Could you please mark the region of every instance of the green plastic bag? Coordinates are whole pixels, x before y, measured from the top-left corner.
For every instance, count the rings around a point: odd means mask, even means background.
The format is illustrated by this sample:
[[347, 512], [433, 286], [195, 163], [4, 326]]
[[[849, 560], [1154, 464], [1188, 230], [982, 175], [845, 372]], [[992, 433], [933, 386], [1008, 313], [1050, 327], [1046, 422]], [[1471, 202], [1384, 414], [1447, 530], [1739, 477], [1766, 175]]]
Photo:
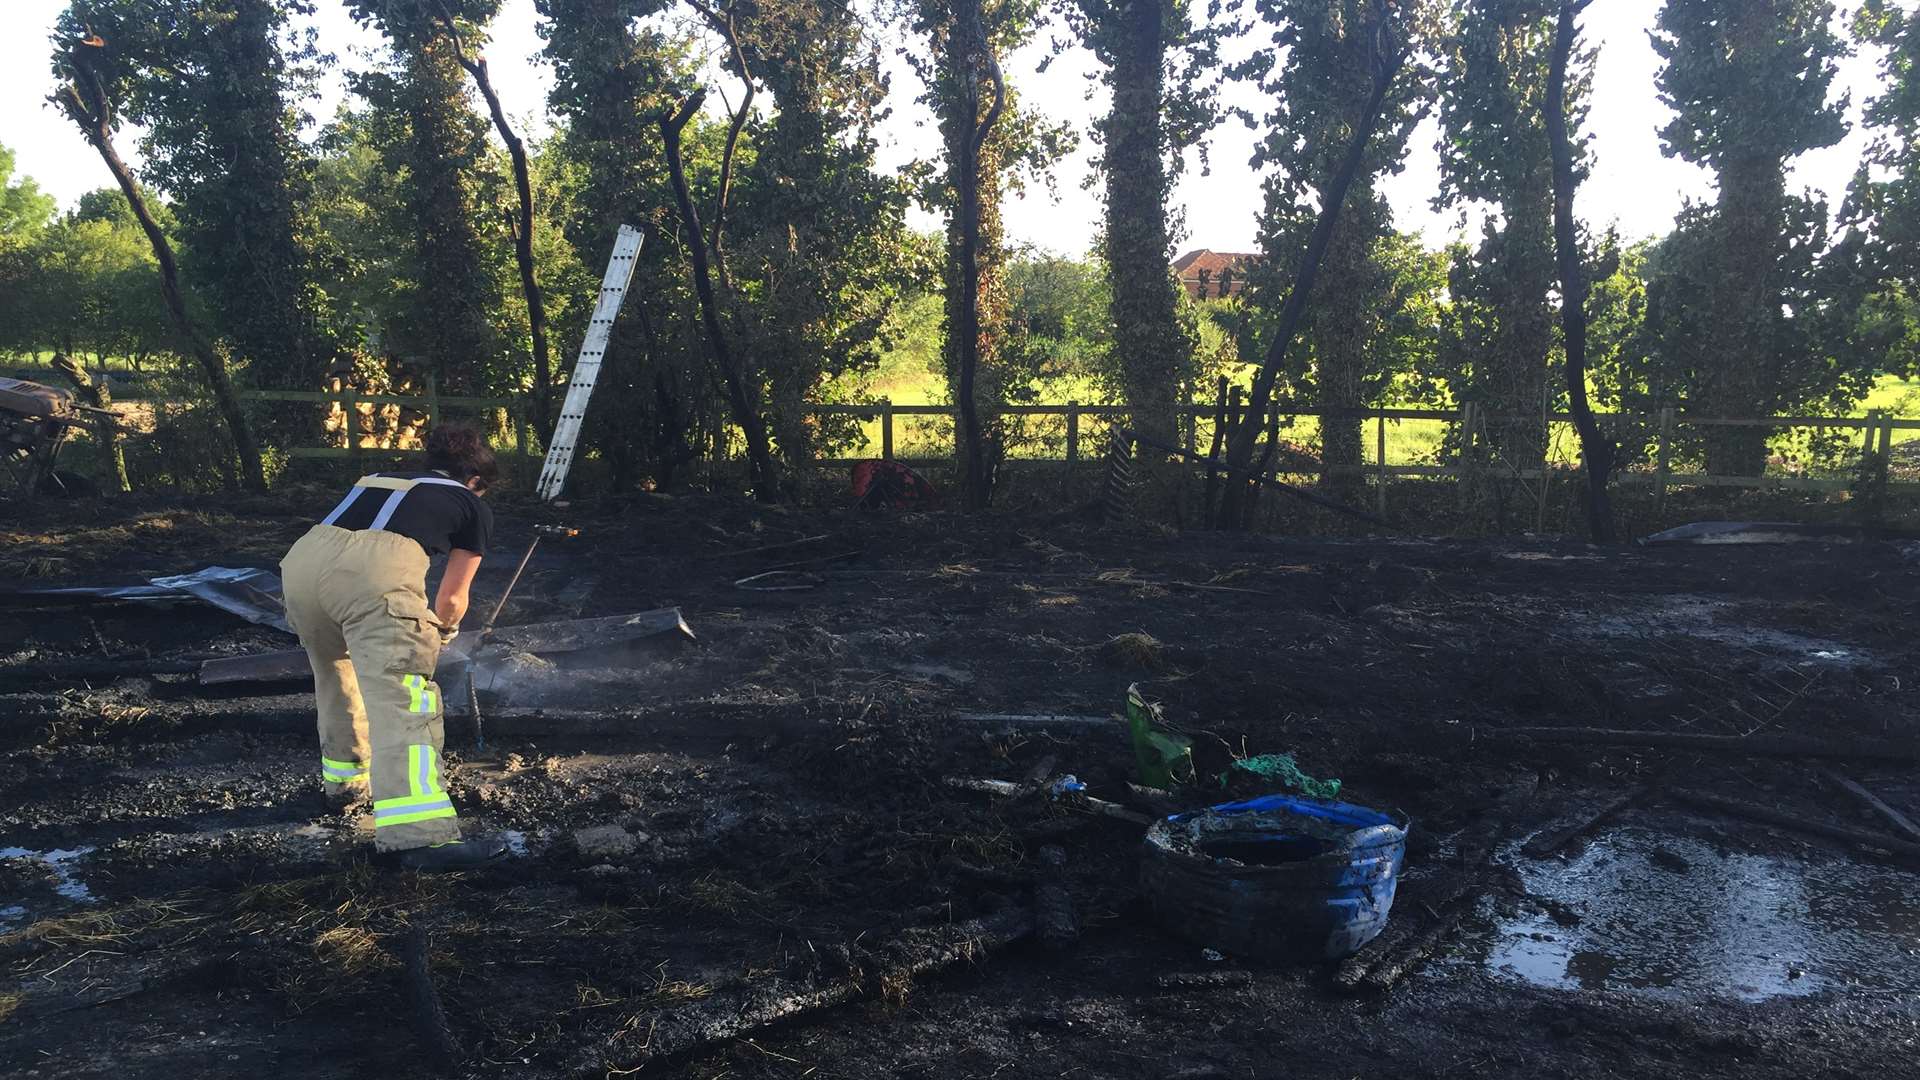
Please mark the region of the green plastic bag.
[[1267, 779], [1277, 781], [1311, 798], [1332, 799], [1338, 795], [1342, 781], [1336, 778], [1323, 780], [1314, 778], [1301, 771], [1291, 754], [1268, 754], [1237, 760], [1220, 777], [1222, 787], [1226, 786], [1230, 773], [1237, 770]]
[[1189, 739], [1161, 729], [1162, 709], [1160, 705], [1145, 701], [1136, 684], [1129, 686], [1127, 693], [1127, 719], [1136, 755], [1136, 765], [1140, 783], [1155, 788], [1169, 788], [1176, 782], [1191, 783], [1195, 777]]

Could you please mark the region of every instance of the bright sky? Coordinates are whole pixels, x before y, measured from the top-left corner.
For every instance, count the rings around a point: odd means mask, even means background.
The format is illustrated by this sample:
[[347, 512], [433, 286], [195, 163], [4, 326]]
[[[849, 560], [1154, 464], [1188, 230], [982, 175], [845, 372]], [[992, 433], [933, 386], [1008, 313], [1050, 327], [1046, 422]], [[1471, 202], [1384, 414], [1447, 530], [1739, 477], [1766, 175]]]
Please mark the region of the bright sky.
[[[1646, 38], [1661, 0], [1602, 0], [1584, 15], [1585, 44], [1600, 48], [1589, 129], [1594, 141], [1596, 170], [1577, 198], [1579, 216], [1596, 225], [1615, 223], [1630, 238], [1663, 234], [1686, 198], [1710, 198], [1712, 183], [1705, 171], [1661, 155], [1657, 133], [1670, 114], [1657, 100], [1654, 82], [1659, 63]], [[41, 102], [51, 89], [46, 36], [65, 0], [5, 0], [7, 33], [0, 35], [0, 100], [16, 103], [0, 116], [0, 143], [17, 151], [17, 167], [69, 206], [84, 191], [112, 183], [103, 166], [72, 127]], [[1212, 175], [1202, 176], [1194, 161], [1174, 197], [1187, 229], [1177, 248], [1251, 249], [1261, 197], [1260, 174], [1247, 167], [1254, 136], [1236, 123], [1215, 133], [1211, 147]], [[1009, 239], [1071, 255], [1088, 249], [1100, 214], [1099, 194], [1081, 189], [1092, 167], [1090, 144], [1056, 170], [1057, 199], [1038, 186], [1006, 208]], [[509, 113], [534, 135], [544, 132], [549, 70], [537, 60], [541, 46], [533, 0], [505, 0], [488, 54], [496, 83]], [[1083, 130], [1105, 105], [1103, 93], [1087, 97], [1092, 59], [1078, 51], [1059, 56], [1043, 74], [1035, 69], [1051, 50], [1047, 34], [1006, 65], [1025, 102]], [[1416, 131], [1406, 170], [1384, 184], [1401, 228], [1416, 229], [1437, 246], [1461, 229], [1458, 211], [1434, 212], [1429, 203], [1438, 186], [1435, 122]], [[938, 151], [928, 111], [913, 102], [918, 82], [898, 58], [893, 61], [894, 113], [884, 131], [884, 166], [891, 167]], [[314, 115], [329, 117], [342, 94], [342, 69], [364, 64], [365, 50], [379, 47], [378, 35], [355, 26], [338, 0], [318, 0], [320, 44], [342, 61], [329, 75]], [[1793, 165], [1792, 182], [1840, 197], [1867, 140], [1857, 128], [1841, 145], [1804, 155]], [[1864, 54], [1843, 61], [1835, 93], [1851, 92], [1850, 120], [1878, 87], [1876, 56]], [[1266, 111], [1260, 95], [1243, 88], [1236, 91], [1257, 115]], [[132, 133], [121, 138], [122, 152], [135, 157]], [[934, 219], [919, 215], [915, 224], [931, 227]]]

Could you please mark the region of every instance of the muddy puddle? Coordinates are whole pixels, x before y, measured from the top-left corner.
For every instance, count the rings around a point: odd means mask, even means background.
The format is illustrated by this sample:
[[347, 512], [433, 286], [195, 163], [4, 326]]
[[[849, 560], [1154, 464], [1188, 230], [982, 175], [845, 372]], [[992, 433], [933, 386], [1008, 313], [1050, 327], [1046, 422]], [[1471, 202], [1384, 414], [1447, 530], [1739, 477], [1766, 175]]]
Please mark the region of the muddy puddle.
[[1495, 979], [1553, 989], [1620, 992], [1664, 998], [1717, 998], [1751, 1002], [1832, 992], [1891, 994], [1920, 991], [1920, 874], [1818, 855], [1802, 858], [1723, 852], [1700, 840], [1624, 827], [1596, 840], [1570, 861], [1512, 859], [1533, 900], [1521, 902], [1517, 914], [1499, 919], [1481, 962]]
[[[42, 879], [56, 896], [73, 903], [93, 903], [97, 898], [75, 872], [74, 864], [96, 849], [84, 846], [72, 849], [34, 850], [21, 847], [0, 847], [0, 862], [19, 861], [32, 864], [34, 876]], [[26, 897], [0, 897], [0, 933], [15, 929], [32, 921], [37, 915], [27, 904], [14, 902]]]
[[1625, 639], [1656, 641], [1666, 637], [1685, 637], [1762, 655], [1775, 656], [1799, 667], [1850, 670], [1876, 667], [1876, 658], [1862, 648], [1825, 638], [1753, 624], [1742, 618], [1738, 604], [1700, 595], [1678, 595], [1653, 599], [1594, 605], [1585, 610], [1569, 610], [1567, 625], [1557, 632], [1577, 640], [1614, 641]]

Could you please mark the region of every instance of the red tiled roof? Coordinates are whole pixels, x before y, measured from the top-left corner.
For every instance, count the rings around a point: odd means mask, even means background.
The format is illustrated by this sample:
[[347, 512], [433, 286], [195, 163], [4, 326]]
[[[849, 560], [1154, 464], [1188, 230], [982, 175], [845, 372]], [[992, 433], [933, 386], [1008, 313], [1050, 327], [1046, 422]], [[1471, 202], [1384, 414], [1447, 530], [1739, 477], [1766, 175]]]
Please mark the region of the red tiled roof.
[[1183, 278], [1196, 276], [1201, 269], [1207, 271], [1210, 277], [1216, 277], [1223, 269], [1232, 269], [1237, 273], [1245, 263], [1255, 260], [1257, 255], [1242, 253], [1223, 253], [1205, 249], [1198, 249], [1182, 255], [1174, 261], [1173, 267]]
[[1173, 266], [1185, 289], [1194, 297], [1238, 295], [1245, 289], [1246, 266], [1258, 259], [1257, 255], [1246, 253], [1223, 253], [1205, 249], [1197, 249], [1181, 256], [1173, 262]]

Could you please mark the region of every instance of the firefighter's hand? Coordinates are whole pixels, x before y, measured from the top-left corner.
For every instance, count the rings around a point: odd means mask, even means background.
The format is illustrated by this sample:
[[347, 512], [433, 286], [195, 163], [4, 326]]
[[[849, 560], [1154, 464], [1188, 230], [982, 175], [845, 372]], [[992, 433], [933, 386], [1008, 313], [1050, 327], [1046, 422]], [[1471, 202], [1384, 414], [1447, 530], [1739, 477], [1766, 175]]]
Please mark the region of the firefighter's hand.
[[438, 629], [441, 650], [446, 650], [458, 636], [460, 632], [457, 626], [446, 624], [439, 624]]

